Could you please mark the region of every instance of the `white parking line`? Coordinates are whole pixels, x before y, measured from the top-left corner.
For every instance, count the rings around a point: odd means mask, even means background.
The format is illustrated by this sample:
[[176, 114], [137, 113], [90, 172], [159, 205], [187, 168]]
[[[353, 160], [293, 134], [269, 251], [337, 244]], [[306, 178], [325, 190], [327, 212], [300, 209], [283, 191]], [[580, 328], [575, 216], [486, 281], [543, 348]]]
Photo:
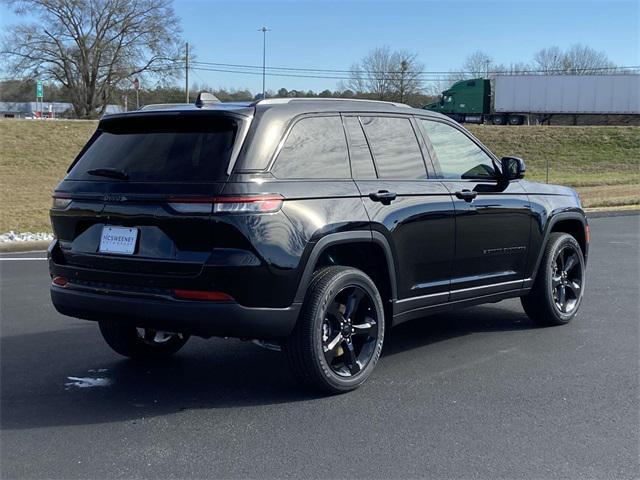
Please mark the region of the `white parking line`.
[[15, 258], [4, 258], [0, 257], [0, 261], [30, 261], [43, 260], [47, 260], [47, 258], [45, 257], [25, 257], [19, 258], [21, 257]]
[[27, 251], [12, 251], [0, 252], [0, 255], [13, 255], [34, 254], [46, 254], [46, 250], [31, 250]]

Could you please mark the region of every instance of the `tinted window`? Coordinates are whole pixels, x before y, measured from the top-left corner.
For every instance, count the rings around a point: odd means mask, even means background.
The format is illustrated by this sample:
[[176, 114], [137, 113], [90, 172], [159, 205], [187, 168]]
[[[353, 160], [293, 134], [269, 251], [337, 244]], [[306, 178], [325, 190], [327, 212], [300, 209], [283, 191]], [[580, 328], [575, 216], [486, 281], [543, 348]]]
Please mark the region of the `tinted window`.
[[279, 178], [350, 178], [346, 141], [340, 117], [309, 117], [299, 121], [293, 126], [275, 163], [273, 171], [274, 175]]
[[425, 120], [421, 120], [435, 151], [442, 173], [442, 177], [456, 179], [493, 177], [495, 172], [492, 160], [482, 149], [463, 133], [454, 127], [443, 123]]
[[151, 117], [143, 119], [139, 118], [106, 121], [101, 125], [94, 140], [69, 173], [68, 179], [108, 181], [107, 177], [90, 175], [86, 171], [98, 169], [116, 169], [127, 173], [129, 181], [140, 182], [195, 182], [218, 181], [225, 178], [236, 132], [236, 121], [226, 118], [205, 118], [193, 119], [183, 118], [177, 121], [175, 117], [155, 118]]
[[357, 117], [345, 117], [344, 121], [349, 141], [349, 145], [352, 174], [354, 178], [365, 179], [372, 179], [376, 178], [376, 174], [373, 162], [367, 141], [359, 121]]
[[418, 143], [409, 118], [381, 117], [362, 117], [361, 119], [372, 150], [380, 178], [391, 178], [406, 179], [423, 178], [427, 177], [425, 167]]

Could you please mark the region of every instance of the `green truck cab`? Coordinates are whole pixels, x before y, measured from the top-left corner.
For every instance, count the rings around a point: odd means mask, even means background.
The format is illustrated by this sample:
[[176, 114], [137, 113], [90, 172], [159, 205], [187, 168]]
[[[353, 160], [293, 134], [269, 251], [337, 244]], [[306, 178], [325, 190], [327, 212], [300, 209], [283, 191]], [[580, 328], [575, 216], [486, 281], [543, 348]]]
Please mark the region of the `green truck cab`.
[[428, 104], [423, 107], [424, 109], [441, 113], [450, 117], [459, 122], [478, 123], [482, 123], [484, 116], [490, 114], [491, 104], [491, 92], [490, 81], [480, 78], [458, 81], [452, 85], [449, 89], [442, 92], [439, 101]]

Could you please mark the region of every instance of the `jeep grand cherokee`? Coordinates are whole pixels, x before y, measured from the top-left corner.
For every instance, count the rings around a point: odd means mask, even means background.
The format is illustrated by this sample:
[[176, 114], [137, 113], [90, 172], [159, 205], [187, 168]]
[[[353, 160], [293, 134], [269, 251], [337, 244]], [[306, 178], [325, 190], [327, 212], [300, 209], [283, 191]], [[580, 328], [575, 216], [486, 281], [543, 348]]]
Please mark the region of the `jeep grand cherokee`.
[[104, 339], [117, 352], [128, 357], [155, 357], [173, 354], [193, 335], [256, 339], [281, 345], [298, 379], [327, 392], [346, 392], [362, 384], [373, 372], [389, 329], [401, 322], [452, 309], [520, 296], [527, 315], [542, 325], [564, 325], [576, 315], [583, 296], [589, 237], [588, 225], [576, 193], [568, 188], [523, 181], [525, 165], [518, 157], [497, 158], [465, 129], [443, 115], [387, 102], [323, 99], [271, 99], [249, 103], [220, 103], [201, 97], [195, 105], [164, 106], [104, 117], [55, 190], [51, 217], [56, 239], [49, 248], [52, 302], [61, 314], [97, 321]]

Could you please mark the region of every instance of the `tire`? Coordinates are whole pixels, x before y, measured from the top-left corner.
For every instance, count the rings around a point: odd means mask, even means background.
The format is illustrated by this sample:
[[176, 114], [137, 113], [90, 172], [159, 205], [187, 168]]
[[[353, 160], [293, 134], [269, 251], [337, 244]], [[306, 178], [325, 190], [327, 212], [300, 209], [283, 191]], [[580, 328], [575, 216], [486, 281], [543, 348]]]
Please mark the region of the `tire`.
[[492, 121], [493, 125], [504, 125], [506, 124], [506, 120], [505, 116], [501, 115], [496, 115], [492, 117]]
[[526, 313], [530, 319], [542, 326], [553, 326], [566, 324], [574, 318], [578, 311], [583, 297], [585, 284], [585, 265], [583, 253], [576, 239], [569, 234], [557, 232], [550, 234], [532, 289], [528, 295], [521, 297], [521, 302]]
[[[182, 348], [189, 338], [189, 335], [179, 333], [169, 334], [149, 329], [138, 329], [134, 326], [113, 322], [107, 322], [101, 321], [99, 324], [100, 331], [107, 344], [116, 352], [124, 356], [138, 359], [167, 357], [175, 353]], [[162, 338], [158, 336], [164, 334]]]
[[518, 115], [510, 115], [508, 118], [508, 124], [514, 126], [522, 125], [524, 123], [524, 119], [522, 116]]
[[304, 385], [313, 390], [331, 394], [342, 393], [354, 390], [365, 382], [375, 368], [384, 342], [385, 326], [384, 309], [381, 297], [373, 281], [363, 272], [352, 267], [333, 266], [322, 269], [315, 273], [308, 288], [300, 317], [291, 335], [284, 343], [283, 348], [295, 377]]

